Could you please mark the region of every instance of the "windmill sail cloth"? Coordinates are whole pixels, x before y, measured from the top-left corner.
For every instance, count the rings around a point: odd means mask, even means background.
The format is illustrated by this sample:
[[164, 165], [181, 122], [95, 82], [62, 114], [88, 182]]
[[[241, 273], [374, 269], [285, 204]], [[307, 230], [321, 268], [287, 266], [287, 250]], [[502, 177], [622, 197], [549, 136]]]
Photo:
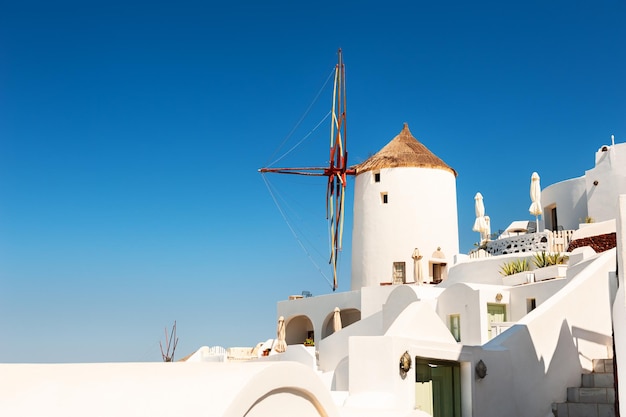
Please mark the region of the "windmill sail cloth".
[[280, 316], [278, 323], [277, 330], [277, 336], [278, 340], [274, 349], [276, 352], [280, 353], [285, 352], [287, 347], [286, 342], [286, 332], [285, 328], [284, 317]]
[[333, 322], [333, 326], [334, 332], [336, 332], [342, 329], [342, 325], [340, 313], [340, 310], [337, 306], [334, 310]]
[[540, 202], [541, 194], [540, 179], [539, 175], [534, 171], [531, 177], [530, 195], [532, 203], [529, 209], [530, 214], [537, 216], [541, 215], [542, 213], [541, 200]]
[[485, 210], [484, 206], [483, 197], [479, 191], [475, 196], [475, 210], [476, 218], [472, 231], [478, 232], [485, 235], [488, 231], [489, 226], [487, 224], [485, 217]]

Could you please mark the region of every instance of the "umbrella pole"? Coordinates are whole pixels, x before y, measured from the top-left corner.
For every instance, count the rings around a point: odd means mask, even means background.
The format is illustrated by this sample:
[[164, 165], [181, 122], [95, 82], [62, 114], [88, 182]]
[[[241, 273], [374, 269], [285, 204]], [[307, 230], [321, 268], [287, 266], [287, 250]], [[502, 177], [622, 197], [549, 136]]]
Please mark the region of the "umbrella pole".
[[540, 232], [539, 228], [538, 215], [536, 215], [536, 233], [539, 233]]

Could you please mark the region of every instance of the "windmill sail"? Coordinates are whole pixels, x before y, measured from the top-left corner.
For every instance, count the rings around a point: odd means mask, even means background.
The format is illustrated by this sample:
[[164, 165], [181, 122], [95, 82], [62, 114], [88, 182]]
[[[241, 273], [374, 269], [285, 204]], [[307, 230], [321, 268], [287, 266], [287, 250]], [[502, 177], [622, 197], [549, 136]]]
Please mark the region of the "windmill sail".
[[330, 155], [328, 167], [284, 168], [263, 168], [258, 171], [262, 173], [276, 173], [315, 176], [326, 176], [328, 179], [326, 195], [326, 215], [329, 222], [330, 246], [330, 257], [329, 262], [332, 268], [333, 276], [333, 292], [338, 286], [338, 255], [342, 248], [343, 229], [347, 175], [355, 175], [355, 170], [348, 167], [346, 112], [346, 98], [345, 69], [342, 57], [342, 52], [339, 48], [338, 55], [338, 62], [335, 68], [335, 72], [331, 118], [330, 141]]

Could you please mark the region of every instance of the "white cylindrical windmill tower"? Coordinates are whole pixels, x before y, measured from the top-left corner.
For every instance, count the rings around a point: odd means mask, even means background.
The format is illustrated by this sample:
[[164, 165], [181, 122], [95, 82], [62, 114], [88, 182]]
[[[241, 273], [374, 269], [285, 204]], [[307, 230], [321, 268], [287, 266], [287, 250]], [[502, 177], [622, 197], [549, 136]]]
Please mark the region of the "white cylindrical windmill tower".
[[445, 278], [453, 255], [458, 254], [458, 224], [456, 194], [456, 172], [413, 137], [406, 123], [400, 134], [377, 153], [356, 167], [356, 177], [354, 193], [354, 221], [352, 241], [352, 272], [351, 287], [353, 291], [362, 287], [383, 285], [387, 283], [436, 283]]

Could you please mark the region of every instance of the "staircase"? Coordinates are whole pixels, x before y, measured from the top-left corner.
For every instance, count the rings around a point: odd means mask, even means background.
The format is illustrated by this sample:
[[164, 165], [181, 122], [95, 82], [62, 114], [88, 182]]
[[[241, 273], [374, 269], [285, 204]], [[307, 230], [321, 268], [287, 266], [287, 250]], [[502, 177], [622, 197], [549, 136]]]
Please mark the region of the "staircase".
[[554, 403], [552, 407], [553, 413], [555, 417], [615, 417], [615, 396], [613, 366], [613, 359], [593, 359], [593, 372], [588, 374], [581, 374], [581, 387], [571, 387], [567, 388], [567, 402], [563, 403]]

